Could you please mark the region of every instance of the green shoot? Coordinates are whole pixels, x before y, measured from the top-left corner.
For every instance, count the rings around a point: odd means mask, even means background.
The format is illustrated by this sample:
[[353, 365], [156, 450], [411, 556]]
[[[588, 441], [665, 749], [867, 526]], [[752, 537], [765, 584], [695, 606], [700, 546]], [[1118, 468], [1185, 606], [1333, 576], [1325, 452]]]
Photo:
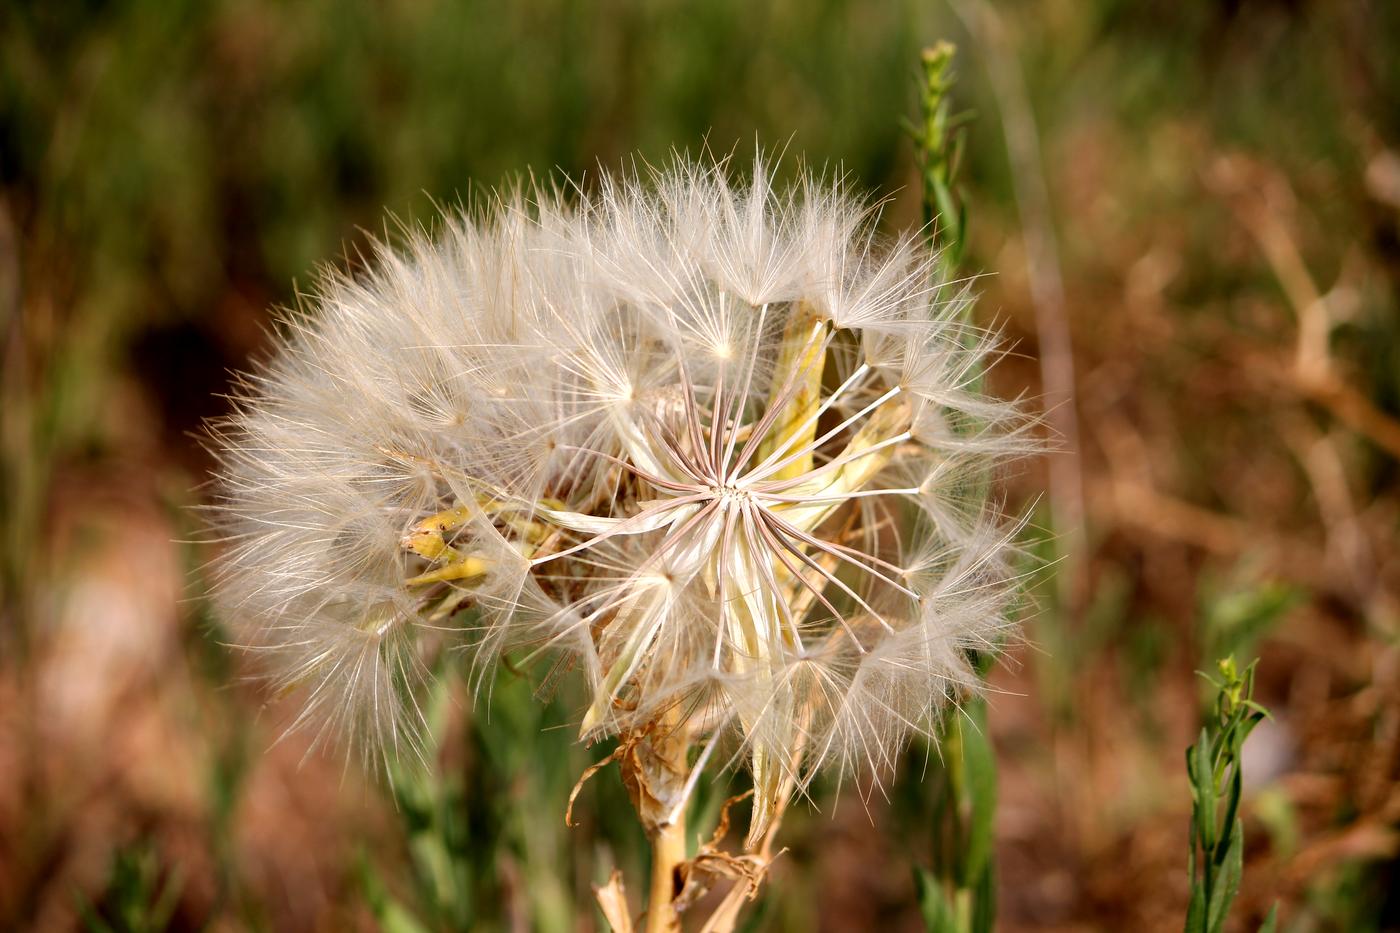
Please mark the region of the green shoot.
[[923, 220], [929, 244], [943, 251], [943, 264], [950, 270], [959, 266], [965, 245], [967, 224], [966, 207], [955, 184], [965, 138], [964, 127], [971, 118], [971, 112], [953, 113], [951, 92], [956, 80], [952, 68], [956, 47], [947, 41], [940, 41], [922, 52], [919, 103], [920, 119], [918, 123], [906, 122], [906, 129], [914, 141], [921, 174]]
[[[916, 868], [918, 898], [926, 929], [940, 933], [969, 933], [993, 929], [996, 895], [993, 853], [993, 832], [997, 783], [996, 761], [987, 730], [986, 703], [974, 696], [947, 718], [938, 737], [943, 764], [933, 796], [934, 830], [933, 871]], [[966, 206], [956, 186], [968, 113], [953, 114], [951, 93], [956, 80], [952, 68], [956, 47], [942, 40], [922, 53], [918, 124], [905, 124], [914, 142], [921, 175], [923, 217], [928, 244], [939, 251], [946, 274], [954, 275], [963, 255], [967, 225]], [[993, 656], [987, 652], [976, 659], [979, 676], [984, 676]]]
[[[1186, 933], [1218, 933], [1224, 929], [1229, 910], [1239, 888], [1243, 867], [1244, 826], [1239, 814], [1242, 791], [1242, 748], [1249, 734], [1269, 713], [1252, 699], [1256, 661], [1240, 672], [1233, 657], [1227, 656], [1217, 663], [1220, 680], [1211, 679], [1217, 690], [1213, 713], [1202, 729], [1198, 742], [1187, 750], [1186, 758], [1193, 799], [1189, 867], [1192, 888], [1185, 927]], [[1276, 906], [1260, 929], [1267, 933], [1276, 927]]]

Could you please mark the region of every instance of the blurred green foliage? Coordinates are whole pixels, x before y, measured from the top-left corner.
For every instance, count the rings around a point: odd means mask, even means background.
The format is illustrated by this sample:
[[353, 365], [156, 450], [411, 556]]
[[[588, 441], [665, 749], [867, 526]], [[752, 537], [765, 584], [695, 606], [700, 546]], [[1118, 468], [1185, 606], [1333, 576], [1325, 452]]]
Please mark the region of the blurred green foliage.
[[106, 888], [97, 903], [90, 902], [81, 892], [75, 894], [79, 916], [87, 933], [163, 933], [169, 928], [185, 880], [178, 866], [168, 870], [162, 865], [158, 854], [147, 844], [137, 843], [114, 853]]

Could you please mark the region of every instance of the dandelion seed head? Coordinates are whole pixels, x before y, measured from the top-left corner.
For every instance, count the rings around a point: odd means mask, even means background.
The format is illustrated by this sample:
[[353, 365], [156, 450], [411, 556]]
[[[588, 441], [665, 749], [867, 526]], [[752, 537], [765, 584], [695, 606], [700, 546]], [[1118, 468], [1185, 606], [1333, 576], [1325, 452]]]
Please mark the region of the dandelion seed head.
[[1011, 593], [1009, 537], [987, 493], [994, 466], [1028, 447], [1026, 422], [1014, 405], [985, 396], [980, 383], [994, 341], [967, 322], [968, 287], [947, 281], [918, 239], [878, 236], [875, 210], [838, 181], [809, 175], [782, 191], [761, 159], [747, 181], [736, 181], [728, 165], [680, 161], [666, 168], [602, 177], [595, 195], [533, 190], [445, 221], [438, 236], [414, 235], [402, 249], [381, 248], [363, 277], [329, 276], [309, 308], [288, 314], [278, 352], [242, 385], [234, 413], [211, 431], [221, 462], [214, 518], [227, 547], [218, 562], [218, 598], [244, 643], [260, 652], [277, 685], [306, 694], [300, 725], [348, 738], [372, 758], [386, 747], [415, 747], [425, 723], [415, 701], [431, 652], [463, 642], [482, 681], [504, 654], [522, 664], [561, 658], [582, 676], [590, 696], [580, 722], [585, 738], [633, 730], [679, 708], [697, 738], [721, 737], [758, 773], [808, 778], [822, 769], [889, 771], [909, 734], [930, 731], [949, 704], [977, 686], [969, 655], [993, 648], [1006, 630]]

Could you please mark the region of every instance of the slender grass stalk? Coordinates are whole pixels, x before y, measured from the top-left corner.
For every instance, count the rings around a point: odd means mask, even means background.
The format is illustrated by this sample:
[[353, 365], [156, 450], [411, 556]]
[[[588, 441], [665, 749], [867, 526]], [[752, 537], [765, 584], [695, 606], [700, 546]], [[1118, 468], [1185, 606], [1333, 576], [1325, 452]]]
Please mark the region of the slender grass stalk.
[[966, 203], [956, 183], [966, 139], [965, 127], [974, 115], [967, 111], [954, 113], [952, 92], [957, 78], [952, 68], [957, 46], [945, 40], [924, 49], [920, 58], [919, 123], [906, 123], [906, 130], [913, 139], [920, 171], [924, 230], [930, 247], [940, 251], [940, 260], [949, 274], [957, 271], [965, 249], [968, 219]]
[[[993, 839], [997, 774], [995, 757], [987, 731], [986, 702], [974, 695], [945, 717], [938, 734], [940, 766], [933, 792], [934, 839], [932, 872], [916, 869], [917, 891], [927, 929], [941, 933], [966, 933], [993, 929], [996, 896]], [[967, 239], [968, 208], [956, 182], [971, 113], [953, 111], [955, 45], [944, 40], [923, 51], [918, 103], [920, 120], [907, 125], [920, 167], [925, 235], [949, 278], [958, 277]], [[978, 653], [977, 676], [984, 677], [994, 657], [993, 648]], [[971, 379], [980, 386], [983, 376], [980, 369]]]

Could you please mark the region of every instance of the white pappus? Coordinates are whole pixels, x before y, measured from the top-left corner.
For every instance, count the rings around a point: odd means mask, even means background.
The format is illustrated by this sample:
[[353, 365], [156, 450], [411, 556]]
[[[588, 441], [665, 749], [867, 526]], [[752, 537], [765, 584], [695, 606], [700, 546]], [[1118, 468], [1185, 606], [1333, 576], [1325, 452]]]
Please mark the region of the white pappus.
[[416, 743], [422, 725], [414, 694], [429, 652], [459, 637], [483, 673], [506, 651], [519, 662], [560, 657], [585, 679], [590, 699], [579, 720], [585, 738], [671, 724], [701, 749], [695, 776], [720, 746], [749, 763], [760, 795], [754, 824], [761, 829], [785, 780], [788, 792], [821, 768], [889, 770], [910, 731], [929, 731], [950, 700], [977, 686], [968, 652], [995, 647], [1009, 623], [1011, 530], [987, 501], [991, 468], [1030, 444], [1019, 409], [980, 390], [992, 337], [967, 324], [968, 287], [946, 280], [918, 237], [880, 238], [873, 210], [839, 183], [808, 174], [781, 192], [761, 158], [748, 181], [736, 181], [727, 165], [677, 160], [667, 168], [603, 177], [592, 194], [533, 191], [445, 221], [437, 236], [417, 235], [401, 250], [379, 249], [369, 274], [328, 277], [308, 310], [288, 316], [274, 356], [240, 384], [234, 412], [210, 432], [220, 463], [212, 515], [225, 548], [216, 561], [219, 605], [280, 686], [305, 691], [301, 722], [374, 751]]

